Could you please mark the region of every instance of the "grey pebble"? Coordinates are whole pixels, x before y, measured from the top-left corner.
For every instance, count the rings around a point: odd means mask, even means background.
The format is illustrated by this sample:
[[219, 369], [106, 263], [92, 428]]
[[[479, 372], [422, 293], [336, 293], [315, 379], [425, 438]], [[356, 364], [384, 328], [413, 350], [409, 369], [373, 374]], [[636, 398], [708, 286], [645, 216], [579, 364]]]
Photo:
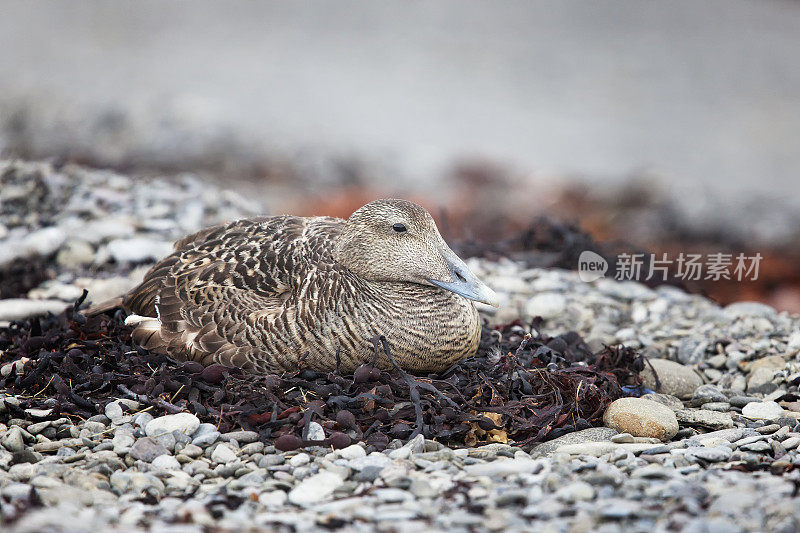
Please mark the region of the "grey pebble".
[[170, 453], [168, 449], [161, 443], [150, 437], [144, 437], [137, 440], [131, 448], [128, 454], [134, 459], [148, 462], [152, 462], [156, 457]]

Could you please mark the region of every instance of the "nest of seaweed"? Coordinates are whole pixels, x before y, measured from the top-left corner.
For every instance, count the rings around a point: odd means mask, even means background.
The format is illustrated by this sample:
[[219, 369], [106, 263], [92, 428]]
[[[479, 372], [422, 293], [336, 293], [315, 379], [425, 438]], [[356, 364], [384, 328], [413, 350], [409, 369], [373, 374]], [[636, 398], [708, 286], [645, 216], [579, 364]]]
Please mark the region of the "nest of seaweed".
[[[414, 377], [397, 368], [389, 373], [364, 364], [352, 375], [316, 372], [309, 369], [278, 375], [252, 375], [238, 369], [213, 365], [205, 368], [194, 362], [179, 363], [133, 345], [123, 311], [87, 318], [79, 312], [80, 301], [62, 314], [16, 322], [0, 330], [0, 366], [17, 360], [12, 372], [0, 379], [0, 387], [22, 401], [17, 405], [8, 401], [3, 418], [29, 418], [30, 409], [38, 409], [37, 416], [84, 419], [104, 412], [105, 404], [120, 398], [132, 399], [154, 416], [188, 410], [225, 432], [242, 428], [258, 432], [265, 442], [272, 442], [280, 449], [291, 449], [312, 444], [341, 447], [363, 440], [370, 449], [383, 450], [391, 439], [408, 439], [420, 434], [451, 446], [470, 446], [493, 441], [525, 446], [600, 424], [607, 404], [640, 388], [644, 358], [628, 347], [607, 347], [593, 354], [579, 334], [573, 332], [551, 337], [540, 331], [540, 320], [526, 325], [519, 321], [492, 329], [485, 326], [478, 355], [462, 361], [441, 374]], [[326, 441], [307, 441], [310, 422], [317, 422], [325, 429]], [[384, 350], [391, 356], [389, 341], [375, 338], [375, 351]]]

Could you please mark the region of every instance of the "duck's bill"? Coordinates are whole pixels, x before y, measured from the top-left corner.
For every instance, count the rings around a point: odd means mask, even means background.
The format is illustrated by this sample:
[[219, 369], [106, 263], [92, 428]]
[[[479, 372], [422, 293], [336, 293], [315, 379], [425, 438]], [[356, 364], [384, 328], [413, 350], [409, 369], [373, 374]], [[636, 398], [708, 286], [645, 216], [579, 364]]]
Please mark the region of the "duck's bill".
[[487, 304], [494, 307], [499, 307], [499, 303], [498, 298], [495, 292], [481, 281], [467, 268], [454, 268], [452, 271], [453, 280], [448, 282], [431, 279], [427, 279], [430, 283], [437, 286], [471, 300]]

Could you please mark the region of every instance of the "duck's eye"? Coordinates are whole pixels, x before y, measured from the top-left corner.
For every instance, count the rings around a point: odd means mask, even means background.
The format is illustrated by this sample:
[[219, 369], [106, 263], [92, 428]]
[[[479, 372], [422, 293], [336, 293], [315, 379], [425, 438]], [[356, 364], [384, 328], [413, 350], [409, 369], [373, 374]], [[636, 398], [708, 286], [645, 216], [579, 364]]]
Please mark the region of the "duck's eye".
[[405, 225], [401, 223], [394, 223], [392, 227], [394, 231], [399, 233], [407, 231], [407, 229]]

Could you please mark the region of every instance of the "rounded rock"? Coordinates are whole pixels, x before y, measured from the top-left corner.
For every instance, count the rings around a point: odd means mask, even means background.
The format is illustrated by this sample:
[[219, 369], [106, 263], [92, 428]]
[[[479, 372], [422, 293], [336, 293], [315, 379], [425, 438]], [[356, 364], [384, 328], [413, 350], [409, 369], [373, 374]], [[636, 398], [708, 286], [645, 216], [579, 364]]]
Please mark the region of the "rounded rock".
[[763, 402], [750, 402], [742, 408], [742, 415], [747, 418], [757, 420], [775, 420], [783, 416], [784, 410], [779, 404], [773, 401], [765, 401]]
[[621, 433], [629, 433], [636, 437], [653, 437], [662, 440], [668, 440], [677, 433], [679, 428], [677, 419], [673, 410], [659, 403], [640, 398], [621, 398], [611, 403], [604, 414], [603, 420], [605, 425], [614, 429]]
[[336, 452], [337, 455], [342, 458], [348, 460], [355, 459], [366, 456], [366, 452], [363, 447], [357, 444], [354, 444], [347, 447], [341, 449]]
[[162, 455], [157, 457], [153, 460], [151, 464], [154, 468], [158, 469], [167, 470], [179, 470], [181, 466], [177, 459], [170, 455]]
[[647, 388], [659, 393], [668, 394], [683, 399], [690, 399], [697, 388], [704, 384], [702, 378], [691, 368], [666, 359], [650, 359], [642, 372], [643, 385]]
[[199, 419], [193, 414], [186, 412], [158, 417], [148, 422], [145, 427], [145, 432], [147, 436], [152, 437], [167, 434], [176, 431], [189, 435], [193, 434], [198, 428], [200, 424]]

